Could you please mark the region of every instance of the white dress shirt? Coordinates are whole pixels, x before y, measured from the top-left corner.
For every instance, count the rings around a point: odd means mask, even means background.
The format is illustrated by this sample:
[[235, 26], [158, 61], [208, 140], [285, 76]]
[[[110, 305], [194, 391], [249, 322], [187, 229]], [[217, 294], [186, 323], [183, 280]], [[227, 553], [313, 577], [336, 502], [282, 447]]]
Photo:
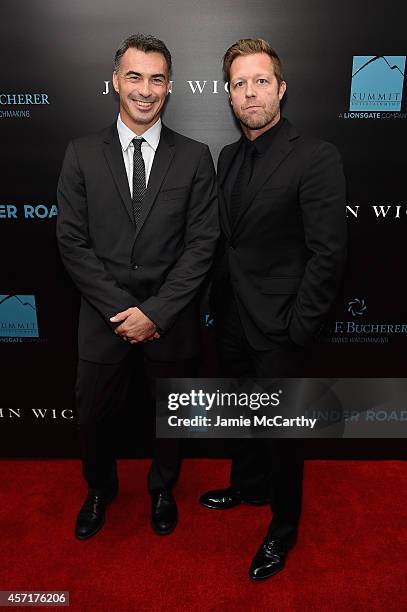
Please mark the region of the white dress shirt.
[[133, 138], [144, 138], [145, 142], [141, 144], [141, 151], [145, 166], [146, 180], [146, 187], [148, 183], [156, 150], [159, 144], [162, 124], [160, 119], [144, 133], [140, 136], [132, 132], [121, 119], [120, 113], [117, 120], [117, 127], [119, 138], [121, 144], [124, 162], [128, 180], [131, 196], [133, 187], [133, 162], [134, 146], [132, 142]]

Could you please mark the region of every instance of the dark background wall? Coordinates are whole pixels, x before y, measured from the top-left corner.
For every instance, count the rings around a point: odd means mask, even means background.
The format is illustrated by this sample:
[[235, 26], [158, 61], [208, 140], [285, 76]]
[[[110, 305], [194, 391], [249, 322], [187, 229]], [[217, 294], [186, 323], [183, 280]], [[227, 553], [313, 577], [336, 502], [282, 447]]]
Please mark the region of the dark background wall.
[[[2, 36], [0, 102], [1, 141], [0, 232], [1, 277], [0, 290], [0, 423], [2, 456], [73, 456], [77, 454], [74, 418], [74, 388], [76, 357], [76, 323], [78, 296], [61, 264], [55, 242], [56, 184], [65, 148], [70, 138], [97, 130], [115, 120], [118, 104], [110, 89], [113, 55], [121, 39], [138, 31], [162, 37], [174, 55], [173, 90], [164, 115], [165, 122], [174, 129], [210, 145], [215, 161], [222, 146], [240, 135], [231, 115], [221, 72], [221, 58], [226, 48], [238, 38], [260, 36], [268, 39], [281, 55], [288, 87], [283, 113], [301, 130], [335, 143], [342, 153], [348, 184], [350, 243], [349, 263], [343, 289], [307, 373], [320, 376], [404, 377], [406, 357], [407, 303], [404, 279], [407, 201], [405, 194], [405, 161], [406, 91], [398, 107], [390, 104], [380, 112], [372, 106], [363, 119], [350, 112], [351, 86], [355, 92], [395, 94], [403, 92], [406, 3], [361, 2], [312, 0], [197, 1], [183, 0], [136, 2], [129, 0], [72, 0], [68, 3], [20, 0], [1, 8]], [[401, 440], [309, 442], [308, 456], [402, 456], [405, 451]], [[150, 453], [151, 410], [140, 422], [140, 408], [133, 396], [123, 419], [118, 452], [137, 456]], [[204, 341], [202, 376], [217, 373], [212, 341], [213, 328], [202, 326]], [[220, 442], [196, 441], [187, 451], [194, 456], [228, 453]], [[354, 56], [380, 57], [360, 71], [365, 81], [352, 80]]]

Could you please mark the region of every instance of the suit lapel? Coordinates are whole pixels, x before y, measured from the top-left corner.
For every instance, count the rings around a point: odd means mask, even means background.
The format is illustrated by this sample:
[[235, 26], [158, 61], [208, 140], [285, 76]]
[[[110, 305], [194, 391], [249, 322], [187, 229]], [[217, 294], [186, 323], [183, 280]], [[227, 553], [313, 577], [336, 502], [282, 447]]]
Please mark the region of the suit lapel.
[[294, 141], [298, 138], [298, 134], [287, 120], [286, 125], [282, 126], [281, 130], [276, 134], [275, 139], [272, 143], [269, 150], [257, 160], [252, 178], [243, 195], [243, 203], [240, 210], [233, 229], [234, 234], [243, 218], [250, 207], [254, 199], [264, 184], [268, 180], [294, 148]]
[[[156, 151], [143, 203], [142, 212], [140, 220], [136, 230], [135, 237], [139, 233], [153, 205], [165, 176], [170, 165], [174, 152], [173, 132], [163, 125], [161, 130], [160, 141]], [[134, 220], [131, 197], [120, 141], [118, 136], [116, 124], [113, 124], [109, 130], [104, 140], [103, 151], [113, 178], [131, 220], [134, 224]]]
[[134, 222], [131, 197], [126, 170], [124, 163], [122, 150], [117, 130], [116, 124], [113, 124], [107, 134], [104, 140], [103, 150], [114, 181], [132, 222]]
[[155, 153], [154, 159], [142, 207], [141, 217], [136, 230], [136, 237], [138, 236], [153, 205], [169, 168], [175, 152], [174, 140], [172, 131], [163, 125], [161, 131], [159, 144]]
[[231, 232], [230, 217], [229, 202], [226, 196], [224, 183], [235, 157], [239, 150], [242, 139], [242, 136], [238, 141], [229, 146], [220, 157], [219, 161], [217, 174], [218, 178], [218, 192], [220, 216], [225, 233], [230, 236]]
[[223, 230], [227, 237], [230, 237], [231, 233], [231, 229], [228, 203], [222, 188], [218, 185], [218, 191], [219, 213], [221, 226]]
[[218, 181], [220, 186], [223, 187], [223, 184], [228, 174], [228, 172], [237, 153], [240, 147], [243, 137], [241, 137], [238, 141], [227, 147], [224, 151], [219, 160], [218, 171]]

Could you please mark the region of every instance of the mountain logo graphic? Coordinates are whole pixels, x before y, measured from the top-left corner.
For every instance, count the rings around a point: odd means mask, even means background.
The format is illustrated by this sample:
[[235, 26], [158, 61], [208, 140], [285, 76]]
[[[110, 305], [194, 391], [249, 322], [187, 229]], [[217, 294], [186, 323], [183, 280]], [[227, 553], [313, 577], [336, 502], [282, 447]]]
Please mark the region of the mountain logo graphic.
[[401, 110], [405, 72], [406, 56], [353, 56], [351, 89], [349, 111], [384, 111], [397, 112]]
[[360, 316], [366, 314], [367, 308], [367, 306], [364, 299], [354, 298], [348, 302], [347, 310], [353, 317]]
[[39, 336], [36, 307], [35, 299], [35, 295], [19, 295], [12, 294], [8, 295], [0, 295], [0, 337], [5, 337], [38, 338]]

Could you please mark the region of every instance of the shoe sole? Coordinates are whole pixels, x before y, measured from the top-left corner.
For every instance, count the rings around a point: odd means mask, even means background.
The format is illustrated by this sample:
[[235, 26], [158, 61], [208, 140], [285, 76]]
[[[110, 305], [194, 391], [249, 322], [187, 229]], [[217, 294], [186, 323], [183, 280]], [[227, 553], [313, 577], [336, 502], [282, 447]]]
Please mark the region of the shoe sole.
[[265, 580], [274, 576], [280, 572], [285, 568], [283, 567], [265, 576], [258, 577], [254, 577], [249, 574], [250, 581], [251, 580], [255, 582]]
[[220, 510], [228, 510], [237, 507], [242, 504], [261, 507], [262, 506], [266, 506], [270, 505], [270, 501], [245, 500], [242, 500], [237, 503], [233, 505], [225, 507], [226, 506], [221, 506], [213, 505], [199, 501], [200, 505], [206, 508]]
[[[105, 515], [102, 522], [101, 523], [95, 530], [88, 534], [83, 536], [79, 535], [75, 532], [75, 536], [78, 540], [82, 541], [90, 538], [97, 534], [102, 528], [104, 526], [105, 522]], [[117, 490], [112, 496], [106, 503], [106, 507], [111, 503], [112, 503], [117, 496], [118, 492]]]

